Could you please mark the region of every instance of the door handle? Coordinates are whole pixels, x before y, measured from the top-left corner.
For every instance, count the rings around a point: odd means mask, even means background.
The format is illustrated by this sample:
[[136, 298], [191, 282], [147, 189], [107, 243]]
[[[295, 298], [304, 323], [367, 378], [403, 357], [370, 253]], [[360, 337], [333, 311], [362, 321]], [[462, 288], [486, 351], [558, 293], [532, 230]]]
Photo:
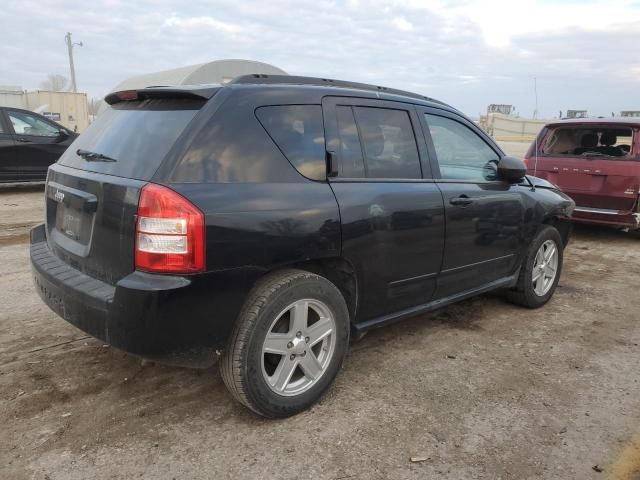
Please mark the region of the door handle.
[[338, 170], [337, 157], [336, 152], [332, 151], [326, 151], [327, 173], [327, 177], [336, 177], [338, 174]]
[[466, 206], [470, 204], [474, 201], [473, 199], [468, 197], [465, 195], [461, 195], [461, 196], [454, 198], [450, 199], [450, 204], [456, 206]]

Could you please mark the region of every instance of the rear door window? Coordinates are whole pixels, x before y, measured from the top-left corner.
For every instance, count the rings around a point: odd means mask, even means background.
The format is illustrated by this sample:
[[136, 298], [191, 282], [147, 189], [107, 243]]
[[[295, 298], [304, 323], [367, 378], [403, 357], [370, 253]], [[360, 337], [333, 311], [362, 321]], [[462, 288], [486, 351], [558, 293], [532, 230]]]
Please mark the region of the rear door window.
[[326, 180], [325, 141], [323, 119], [321, 105], [283, 105], [261, 107], [256, 110], [256, 116], [269, 135], [292, 165], [305, 177], [315, 180]]
[[366, 174], [358, 130], [353, 111], [352, 106], [336, 106], [340, 155], [340, 176], [350, 178], [361, 178], [366, 177]]
[[422, 177], [417, 146], [408, 111], [384, 108], [356, 106], [354, 109], [366, 162], [366, 173], [368, 178], [393, 178], [418, 179]]
[[[107, 109], [76, 139], [59, 160], [60, 164], [89, 171], [149, 181], [171, 148], [204, 103], [200, 100], [153, 99], [141, 101], [119, 103]], [[101, 154], [116, 160], [112, 162], [99, 161], [83, 158], [75, 153], [80, 149]]]

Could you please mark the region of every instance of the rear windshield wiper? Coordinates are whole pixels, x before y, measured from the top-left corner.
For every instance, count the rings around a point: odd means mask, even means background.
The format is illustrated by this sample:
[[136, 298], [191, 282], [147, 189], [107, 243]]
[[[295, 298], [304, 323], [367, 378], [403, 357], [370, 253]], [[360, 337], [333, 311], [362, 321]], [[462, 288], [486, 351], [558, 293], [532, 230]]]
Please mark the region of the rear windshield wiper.
[[83, 157], [87, 161], [97, 161], [112, 162], [116, 162], [117, 160], [113, 158], [100, 153], [94, 152], [87, 150], [81, 149], [77, 149], [76, 152], [77, 155]]

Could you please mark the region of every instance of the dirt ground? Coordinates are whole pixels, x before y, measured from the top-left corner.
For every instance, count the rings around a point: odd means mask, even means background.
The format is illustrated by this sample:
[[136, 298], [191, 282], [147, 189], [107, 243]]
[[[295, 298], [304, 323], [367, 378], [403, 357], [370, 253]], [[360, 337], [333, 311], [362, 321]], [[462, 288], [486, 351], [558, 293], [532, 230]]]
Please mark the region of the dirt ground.
[[640, 238], [608, 229], [578, 228], [566, 252], [565, 269], [555, 297], [546, 307], [532, 312], [505, 303], [498, 295], [486, 295], [370, 333], [353, 347], [335, 385], [317, 406], [293, 418], [278, 421], [261, 419], [231, 400], [216, 369], [192, 370], [147, 363], [106, 346], [75, 329], [52, 313], [34, 293], [28, 266], [27, 227], [42, 218], [42, 189], [0, 191], [0, 364], [0, 479], [215, 479], [274, 478], [359, 479], [638, 479], [640, 460], [640, 281]]

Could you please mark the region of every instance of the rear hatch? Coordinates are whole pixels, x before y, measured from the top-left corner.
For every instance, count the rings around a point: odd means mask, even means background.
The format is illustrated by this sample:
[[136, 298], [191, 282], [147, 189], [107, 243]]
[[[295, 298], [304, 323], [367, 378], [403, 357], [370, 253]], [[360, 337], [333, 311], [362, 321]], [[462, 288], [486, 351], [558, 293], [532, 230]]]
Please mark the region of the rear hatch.
[[636, 206], [640, 185], [640, 158], [638, 150], [638, 130], [631, 125], [616, 123], [584, 123], [549, 125], [541, 134], [538, 141], [538, 156], [533, 147], [526, 161], [529, 173], [547, 179], [573, 198], [578, 208], [582, 207], [629, 212]]
[[54, 254], [77, 270], [112, 285], [134, 270], [135, 217], [141, 189], [152, 177], [180, 136], [205, 102], [205, 98], [186, 95], [176, 98], [169, 93], [144, 96], [128, 91], [123, 102], [114, 96], [108, 97], [114, 104], [104, 111], [49, 170], [46, 187], [46, 227], [48, 244]]

